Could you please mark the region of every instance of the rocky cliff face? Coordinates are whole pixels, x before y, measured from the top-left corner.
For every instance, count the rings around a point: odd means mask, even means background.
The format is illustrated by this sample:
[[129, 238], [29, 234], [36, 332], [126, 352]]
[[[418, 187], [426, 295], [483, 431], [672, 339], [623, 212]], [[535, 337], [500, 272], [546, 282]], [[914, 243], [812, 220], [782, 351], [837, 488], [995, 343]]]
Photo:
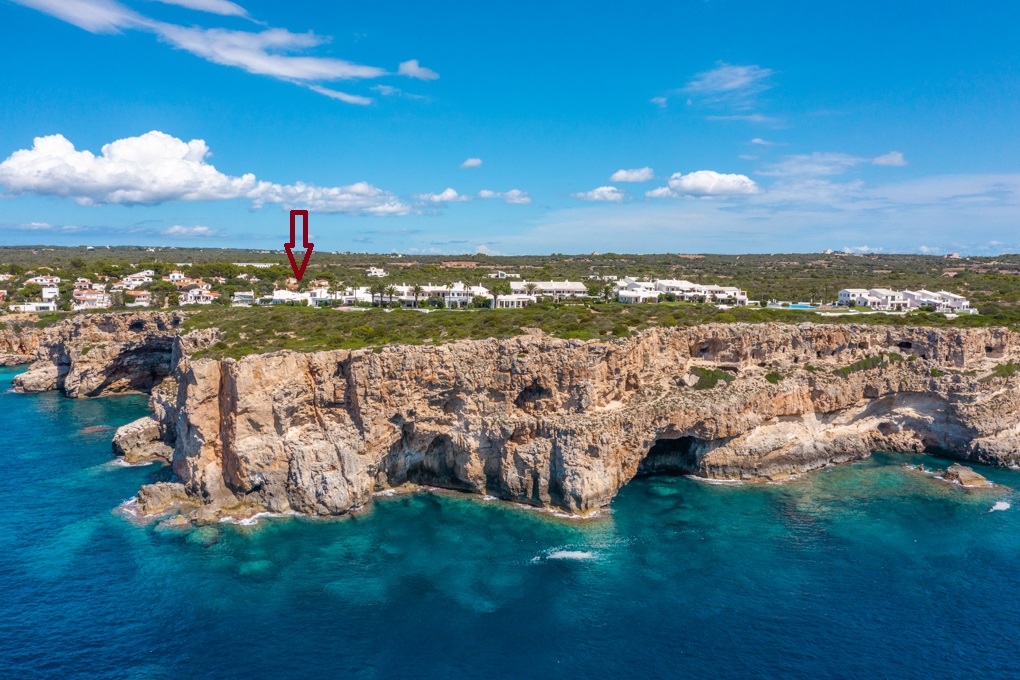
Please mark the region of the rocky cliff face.
[[[371, 350], [260, 354], [239, 360], [190, 360], [187, 338], [175, 344], [172, 379], [154, 393], [155, 417], [123, 428], [116, 437], [121, 451], [129, 455], [169, 455], [178, 483], [145, 490], [138, 498], [143, 511], [158, 512], [170, 505], [192, 505], [188, 516], [198, 521], [261, 511], [338, 515], [368, 503], [374, 493], [409, 484], [451, 488], [583, 515], [606, 507], [620, 488], [639, 473], [672, 472], [722, 479], [772, 480], [867, 456], [872, 450], [917, 451], [936, 449], [962, 459], [1002, 465], [1020, 465], [1020, 379], [993, 377], [992, 368], [1020, 355], [1018, 335], [1003, 329], [947, 330], [858, 326], [729, 324], [652, 330], [633, 338], [609, 342], [565, 341], [537, 335], [504, 340], [463, 341], [437, 347], [402, 346]], [[875, 361], [842, 373], [834, 372], [869, 357]]]
[[0, 333], [0, 352], [10, 346], [10, 353], [33, 361], [28, 371], [15, 377], [13, 389], [23, 392], [61, 391], [69, 397], [88, 397], [127, 391], [147, 391], [169, 374], [172, 367], [172, 349], [177, 330], [184, 318], [179, 312], [140, 312], [136, 313], [76, 315], [56, 325], [42, 329], [24, 326], [7, 341]]

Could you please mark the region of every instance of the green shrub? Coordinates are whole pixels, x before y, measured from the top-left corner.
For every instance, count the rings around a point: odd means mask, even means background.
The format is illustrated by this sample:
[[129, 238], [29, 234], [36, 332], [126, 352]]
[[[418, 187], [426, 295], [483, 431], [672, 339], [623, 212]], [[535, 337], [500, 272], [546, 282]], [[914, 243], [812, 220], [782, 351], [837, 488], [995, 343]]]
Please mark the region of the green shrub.
[[942, 371], [935, 367], [932, 367], [930, 370], [931, 377], [935, 378], [942, 377], [946, 375], [946, 373]]
[[734, 375], [727, 371], [719, 369], [711, 369], [695, 366], [689, 371], [700, 378], [692, 388], [702, 390], [714, 388], [721, 380], [727, 384], [735, 379]]
[[765, 379], [769, 382], [773, 384], [777, 384], [786, 378], [783, 375], [775, 371], [771, 371], [765, 375]]

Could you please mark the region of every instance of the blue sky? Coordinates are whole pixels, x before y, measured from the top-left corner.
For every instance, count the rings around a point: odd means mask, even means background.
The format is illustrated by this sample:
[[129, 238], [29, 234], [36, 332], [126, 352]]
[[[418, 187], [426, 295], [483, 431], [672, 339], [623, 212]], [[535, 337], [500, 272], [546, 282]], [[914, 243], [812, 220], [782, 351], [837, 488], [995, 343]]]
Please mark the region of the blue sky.
[[701, 1], [609, 3], [443, 3], [232, 2], [224, 0], [0, 0], [0, 234], [2, 243], [198, 245], [280, 248], [287, 234], [287, 209], [308, 208], [315, 243], [326, 249], [409, 253], [782, 252], [822, 250], [991, 254], [1020, 251], [1020, 4], [1008, 2], [861, 2], [854, 3]]

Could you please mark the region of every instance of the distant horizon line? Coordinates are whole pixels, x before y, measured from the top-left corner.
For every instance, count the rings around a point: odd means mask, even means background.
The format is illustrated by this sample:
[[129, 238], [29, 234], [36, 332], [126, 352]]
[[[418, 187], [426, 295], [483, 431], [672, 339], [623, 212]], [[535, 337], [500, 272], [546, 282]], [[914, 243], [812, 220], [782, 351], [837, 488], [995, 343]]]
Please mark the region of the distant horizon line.
[[[321, 248], [314, 251], [323, 255], [365, 255], [438, 258], [442, 257], [481, 258], [556, 257], [597, 257], [612, 255], [694, 257], [715, 256], [727, 257], [805, 255], [865, 257], [869, 256], [902, 256], [939, 259], [992, 258], [1007, 256], [1020, 256], [1020, 252], [1002, 252], [987, 254], [975, 254], [964, 251], [949, 251], [942, 253], [925, 253], [877, 250], [858, 252], [839, 249], [820, 251], [815, 250], [759, 252], [750, 251], [738, 253], [710, 252], [632, 252], [610, 251], [506, 253], [452, 252], [404, 252], [396, 250], [382, 251], [358, 251]], [[283, 248], [247, 248], [235, 246], [158, 246], [131, 244], [103, 245], [80, 244], [75, 246], [52, 244], [28, 244], [24, 245], [0, 245], [0, 251], [18, 249], [78, 250], [83, 249], [101, 250], [138, 249], [147, 252], [157, 252], [191, 250], [216, 251], [233, 251], [262, 254], [285, 255]]]

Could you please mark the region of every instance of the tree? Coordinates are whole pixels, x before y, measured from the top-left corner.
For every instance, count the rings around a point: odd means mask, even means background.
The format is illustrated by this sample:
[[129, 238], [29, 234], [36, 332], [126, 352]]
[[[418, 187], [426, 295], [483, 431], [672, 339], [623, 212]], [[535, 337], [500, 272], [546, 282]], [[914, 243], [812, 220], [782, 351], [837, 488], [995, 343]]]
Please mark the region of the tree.
[[168, 305], [172, 307], [179, 306], [180, 300], [178, 292], [175, 290], [168, 294], [167, 299]]
[[374, 302], [377, 295], [379, 299], [379, 305], [383, 307], [383, 296], [385, 292], [385, 285], [381, 283], [375, 283], [370, 288], [370, 292], [372, 296], [373, 304]]
[[524, 288], [529, 295], [534, 295], [538, 288], [537, 284], [531, 282], [527, 282], [524, 287]]
[[424, 289], [421, 285], [416, 283], [413, 286], [411, 290], [414, 298], [414, 307], [417, 308], [418, 306], [418, 300], [420, 296], [424, 293]]
[[389, 299], [390, 306], [392, 306], [394, 297], [398, 294], [398, 290], [396, 286], [392, 284], [385, 287], [385, 292]]

